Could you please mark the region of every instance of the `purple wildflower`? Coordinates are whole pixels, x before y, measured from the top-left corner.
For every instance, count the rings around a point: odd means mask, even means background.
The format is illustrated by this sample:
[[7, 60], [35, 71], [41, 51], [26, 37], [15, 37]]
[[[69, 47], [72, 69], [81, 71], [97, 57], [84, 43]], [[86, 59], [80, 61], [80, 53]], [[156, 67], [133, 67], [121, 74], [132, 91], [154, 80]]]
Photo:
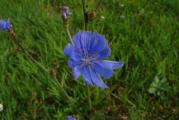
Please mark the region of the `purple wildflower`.
[[72, 117], [73, 116], [68, 116], [67, 120], [78, 120]]
[[1, 20], [0, 18], [0, 28], [6, 32], [10, 31], [10, 29], [12, 26], [12, 25], [9, 20], [5, 21], [7, 20]]
[[81, 74], [84, 78], [87, 84], [90, 85], [96, 85], [104, 89], [109, 87], [102, 81], [101, 76], [107, 79], [108, 79], [113, 76], [112, 75], [115, 69], [120, 68], [124, 65], [124, 62], [120, 62], [104, 60], [103, 59], [108, 57], [111, 53], [111, 51], [106, 40], [103, 36], [96, 32], [80, 32], [76, 34], [75, 34], [73, 38], [73, 42], [75, 43], [69, 43], [64, 50], [64, 53], [70, 57], [69, 61], [69, 65], [72, 69], [74, 74], [75, 79], [78, 79]]
[[67, 20], [71, 13], [69, 7], [65, 6], [63, 7], [62, 8], [62, 16], [64, 20]]

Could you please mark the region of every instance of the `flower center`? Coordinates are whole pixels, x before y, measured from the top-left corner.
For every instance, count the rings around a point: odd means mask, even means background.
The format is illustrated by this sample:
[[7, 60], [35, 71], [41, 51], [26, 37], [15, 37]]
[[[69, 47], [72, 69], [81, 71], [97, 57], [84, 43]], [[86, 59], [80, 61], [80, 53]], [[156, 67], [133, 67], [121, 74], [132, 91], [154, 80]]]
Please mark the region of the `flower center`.
[[93, 60], [94, 60], [94, 56], [92, 55], [85, 55], [82, 60], [83, 64], [86, 66], [87, 65], [91, 65]]
[[83, 61], [85, 65], [90, 65], [92, 60], [88, 57], [83, 59], [85, 60]]
[[93, 60], [94, 62], [97, 58], [97, 55], [95, 54], [85, 54], [81, 60], [84, 66], [87, 66], [93, 64]]

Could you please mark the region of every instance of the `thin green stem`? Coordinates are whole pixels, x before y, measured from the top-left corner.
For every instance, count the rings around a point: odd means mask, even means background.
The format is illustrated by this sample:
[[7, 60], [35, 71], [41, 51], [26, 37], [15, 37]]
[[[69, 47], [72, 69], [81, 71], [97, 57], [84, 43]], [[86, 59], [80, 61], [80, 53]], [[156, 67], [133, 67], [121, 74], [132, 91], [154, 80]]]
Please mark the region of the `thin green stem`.
[[[133, 106], [136, 107], [136, 106], [133, 102], [128, 99], [126, 99], [127, 103], [128, 103]], [[110, 94], [117, 99], [118, 99], [123, 102], [123, 100], [118, 96], [114, 94]]]
[[68, 36], [72, 44], [74, 45], [74, 43], [72, 39], [72, 37], [70, 33], [69, 28], [67, 25], [65, 28]]
[[23, 51], [27, 57], [29, 57], [35, 64], [36, 62], [36, 66], [37, 65], [46, 72], [49, 73], [49, 70], [43, 66], [43, 65], [33, 58], [25, 48], [18, 42], [16, 38], [14, 38], [14, 41], [18, 46], [22, 51], [23, 49]]
[[58, 82], [59, 85], [64, 94], [70, 102], [71, 101], [74, 99], [71, 97], [70, 97], [63, 87], [61, 83]]
[[89, 107], [90, 111], [92, 107], [91, 98], [90, 89], [88, 85], [88, 99]]
[[88, 21], [86, 7], [86, 0], [82, 0], [83, 13], [84, 19], [84, 29], [87, 30], [87, 25]]
[[37, 65], [46, 72], [49, 73], [49, 71], [46, 67], [45, 69], [45, 66], [44, 66], [36, 60], [26, 51], [25, 53], [35, 64], [36, 62], [36, 66]]

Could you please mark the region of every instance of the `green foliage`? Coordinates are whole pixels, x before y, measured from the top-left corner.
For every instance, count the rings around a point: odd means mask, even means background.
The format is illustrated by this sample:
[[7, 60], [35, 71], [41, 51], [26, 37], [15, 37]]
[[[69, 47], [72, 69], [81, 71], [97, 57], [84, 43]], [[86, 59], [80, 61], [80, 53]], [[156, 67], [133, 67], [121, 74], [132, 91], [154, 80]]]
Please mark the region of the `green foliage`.
[[[50, 70], [52, 69], [57, 73], [55, 77], [45, 72], [33, 62], [21, 51], [19, 51], [17, 46], [9, 35], [0, 30], [0, 38], [1, 43], [0, 48], [0, 103], [4, 104], [4, 109], [0, 114], [0, 119], [7, 120], [49, 120], [53, 119], [62, 120], [71, 115], [82, 120], [118, 120], [125, 116], [132, 120], [149, 119], [153, 120], [158, 119], [169, 119], [174, 120], [178, 118], [179, 106], [178, 99], [179, 91], [179, 64], [178, 60], [179, 46], [179, 37], [178, 4], [178, 0], [103, 0], [97, 12], [96, 18], [89, 23], [89, 30], [97, 31], [104, 35], [109, 42], [112, 52], [110, 59], [125, 61], [125, 66], [122, 70], [117, 70], [114, 75], [110, 80], [104, 80], [111, 89], [104, 90], [94, 87], [88, 89], [82, 79], [76, 82], [73, 78], [72, 72], [67, 63], [67, 58], [63, 53], [63, 49], [69, 40], [65, 32], [59, 9], [61, 5], [66, 5], [71, 8], [72, 14], [70, 17], [70, 31], [72, 35], [83, 29], [83, 15], [82, 11], [81, 0], [0, 0], [0, 17], [12, 20], [14, 31], [16, 31], [19, 43], [23, 45], [26, 49], [32, 52], [35, 59]], [[96, 5], [95, 0], [89, 2], [89, 10], [94, 10]], [[105, 19], [100, 19], [102, 15]]]

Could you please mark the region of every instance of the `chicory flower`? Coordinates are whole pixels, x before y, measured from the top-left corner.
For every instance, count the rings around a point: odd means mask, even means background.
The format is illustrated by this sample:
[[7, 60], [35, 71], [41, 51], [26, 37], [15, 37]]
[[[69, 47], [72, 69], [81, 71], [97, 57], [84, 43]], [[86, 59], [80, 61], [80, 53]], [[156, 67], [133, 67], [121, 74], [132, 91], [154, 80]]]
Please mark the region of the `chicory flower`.
[[9, 20], [5, 21], [7, 20], [1, 20], [0, 18], [0, 27], [3, 31], [7, 32], [11, 30], [9, 29], [13, 26], [12, 25]]
[[111, 78], [115, 69], [120, 68], [124, 65], [124, 62], [120, 61], [121, 62], [104, 60], [103, 59], [108, 57], [111, 53], [111, 51], [105, 38], [105, 37], [96, 32], [79, 32], [73, 36], [73, 43], [69, 43], [64, 50], [64, 53], [69, 56], [69, 65], [72, 69], [74, 74], [75, 80], [77, 80], [81, 74], [84, 78], [84, 79], [88, 85], [96, 85], [104, 89], [109, 87], [102, 81], [101, 76], [107, 79]]

